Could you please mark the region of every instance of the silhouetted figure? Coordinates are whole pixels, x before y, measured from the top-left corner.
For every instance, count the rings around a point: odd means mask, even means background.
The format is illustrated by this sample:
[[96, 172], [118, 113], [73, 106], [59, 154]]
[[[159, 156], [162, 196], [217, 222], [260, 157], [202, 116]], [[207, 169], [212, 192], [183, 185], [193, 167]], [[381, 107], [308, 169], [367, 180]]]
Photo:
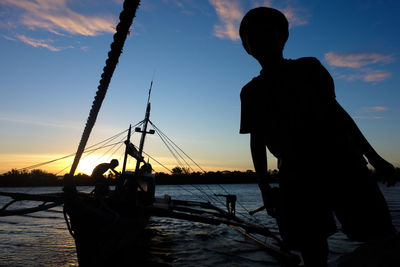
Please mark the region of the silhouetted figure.
[[140, 167], [139, 172], [142, 174], [151, 174], [152, 170], [152, 167], [150, 163], [145, 163]]
[[96, 196], [103, 196], [109, 192], [109, 189], [106, 178], [102, 175], [105, 173], [109, 170], [110, 170], [115, 174], [119, 174], [118, 172], [114, 170], [119, 164], [118, 160], [116, 159], [112, 159], [110, 163], [102, 163], [96, 166], [93, 170], [91, 176], [95, 181], [95, 190], [94, 192]]
[[[309, 57], [290, 60], [283, 58], [283, 49], [289, 35], [288, 28], [288, 21], [282, 13], [275, 9], [262, 7], [249, 11], [242, 20], [240, 27], [240, 36], [245, 50], [259, 62], [262, 68], [260, 74], [242, 88], [241, 95], [241, 120], [240, 133], [245, 134], [250, 133], [250, 145], [254, 166], [259, 179], [259, 186], [267, 212], [277, 219], [281, 235], [290, 248], [299, 248], [306, 266], [326, 266], [328, 253], [327, 238], [337, 231], [333, 212], [342, 224], [342, 230], [349, 238], [361, 241], [376, 239], [395, 233], [385, 200], [366, 165], [365, 156], [373, 167], [384, 175], [387, 180], [394, 176], [394, 167], [379, 156], [367, 141], [351, 118], [336, 101], [332, 77], [316, 58]], [[266, 147], [278, 160], [280, 180], [280, 192], [278, 200], [272, 197], [274, 195], [268, 183]]]
[[215, 194], [213, 195], [218, 196], [225, 197], [226, 201], [226, 205], [227, 211], [229, 215], [235, 215], [236, 209], [235, 210], [237, 197], [236, 195], [228, 194], [227, 195], [221, 194]]

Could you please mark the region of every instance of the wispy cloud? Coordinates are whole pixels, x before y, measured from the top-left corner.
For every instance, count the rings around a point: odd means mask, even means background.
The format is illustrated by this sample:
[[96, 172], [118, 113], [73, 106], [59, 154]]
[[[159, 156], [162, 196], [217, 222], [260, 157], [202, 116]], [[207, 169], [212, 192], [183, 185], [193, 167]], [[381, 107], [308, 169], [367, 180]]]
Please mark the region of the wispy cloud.
[[49, 39], [45, 40], [41, 39], [36, 39], [28, 37], [24, 35], [18, 35], [17, 38], [23, 42], [30, 45], [34, 47], [41, 47], [46, 48], [52, 51], [60, 51], [61, 49], [62, 48], [55, 47], [49, 43], [52, 43], [53, 41]]
[[290, 5], [283, 6], [280, 4], [275, 4], [275, 1], [271, 0], [260, 0], [262, 1], [254, 0], [250, 1], [228, 0], [208, 0], [215, 10], [219, 19], [219, 23], [214, 26], [214, 35], [222, 39], [229, 39], [235, 41], [240, 39], [238, 32], [239, 26], [244, 13], [241, 3], [250, 8], [254, 8], [262, 6], [277, 8], [284, 13], [288, 20], [290, 27], [300, 26], [308, 24], [309, 13], [307, 15], [304, 9]]
[[1, 115], [0, 117], [0, 121], [4, 121], [16, 123], [27, 124], [35, 125], [39, 126], [50, 127], [64, 128], [73, 129], [79, 129], [82, 127], [81, 126], [75, 123], [64, 122], [60, 123], [59, 121], [55, 123], [53, 122], [46, 121], [42, 121], [32, 118], [24, 117], [24, 118], [16, 116], [11, 116]]
[[355, 68], [359, 68], [363, 66], [379, 63], [389, 63], [393, 61], [392, 56], [373, 53], [369, 54], [365, 53], [353, 54], [338, 54], [333, 52], [325, 53], [325, 59], [327, 63], [331, 66], [342, 67]]
[[[383, 106], [371, 106], [369, 107], [363, 107], [360, 115], [356, 115], [352, 117], [355, 119], [380, 119], [384, 118], [381, 113], [389, 110], [389, 107]], [[371, 114], [372, 112], [372, 116]], [[376, 114], [373, 114], [374, 113]], [[377, 115], [378, 114], [380, 115]]]
[[273, 0], [266, 0], [256, 1], [258, 0], [254, 1], [255, 0], [251, 1], [251, 8], [255, 8], [263, 6], [268, 7], [272, 7], [273, 3]]
[[3, 35], [3, 38], [10, 41], [16, 41], [16, 39], [12, 37], [5, 35]]
[[273, 0], [265, 0], [261, 1], [252, 1], [251, 7], [253, 8], [260, 7], [262, 6], [275, 8], [279, 10], [285, 15], [289, 22], [289, 27], [303, 26], [304, 25], [308, 24], [308, 20], [310, 16], [311, 15], [307, 13], [305, 9], [297, 6], [296, 7], [292, 5], [288, 4], [286, 6], [282, 5], [282, 1], [278, 2]]
[[327, 64], [334, 67], [345, 68], [352, 71], [349, 72], [351, 73], [341, 74], [337, 76], [340, 79], [344, 79], [350, 81], [361, 80], [365, 82], [379, 82], [384, 80], [391, 76], [390, 71], [373, 69], [371, 67], [365, 68], [365, 66], [380, 64], [381, 65], [390, 63], [394, 61], [393, 56], [374, 53], [339, 54], [333, 52], [325, 53], [325, 60]]
[[242, 9], [238, 0], [209, 0], [210, 3], [214, 8], [220, 21], [219, 24], [214, 25], [214, 35], [222, 39], [229, 39], [235, 41], [240, 39], [238, 31], [239, 26], [240, 22], [243, 17], [243, 13]]
[[363, 76], [363, 80], [366, 82], [377, 82], [382, 81], [388, 78], [391, 74], [390, 72], [383, 70], [366, 70], [366, 74]]
[[388, 71], [384, 70], [380, 70], [364, 69], [365, 68], [356, 70], [357, 73], [352, 73], [340, 74], [336, 76], [337, 78], [342, 79], [349, 81], [352, 81], [361, 80], [365, 82], [379, 82], [384, 80], [391, 76], [392, 73]]
[[115, 19], [110, 16], [87, 16], [74, 11], [67, 6], [67, 0], [36, 0], [32, 1], [28, 0], [0, 0], [0, 2], [4, 5], [15, 7], [23, 10], [24, 11], [20, 16], [18, 22], [30, 29], [42, 29], [57, 34], [63, 34], [65, 33], [77, 35], [94, 36], [104, 33], [110, 33], [114, 32]]
[[384, 117], [380, 116], [353, 116], [354, 119], [381, 119]]
[[[204, 6], [203, 1], [193, 0], [162, 0], [163, 3], [167, 5], [173, 5], [179, 8], [180, 12], [186, 15], [192, 15], [196, 13], [196, 12], [200, 12], [204, 13]], [[150, 4], [146, 2], [144, 2], [145, 8], [147, 8], [147, 6], [151, 7], [155, 7]]]
[[310, 16], [310, 15], [304, 12], [305, 10], [298, 8], [290, 6], [288, 6], [284, 8], [283, 7], [282, 11], [285, 15], [287, 18], [289, 22], [289, 27], [303, 26], [304, 25], [308, 24], [308, 20]]
[[385, 106], [373, 106], [371, 107], [365, 107], [362, 109], [366, 112], [378, 112], [385, 111], [389, 110], [389, 108]]

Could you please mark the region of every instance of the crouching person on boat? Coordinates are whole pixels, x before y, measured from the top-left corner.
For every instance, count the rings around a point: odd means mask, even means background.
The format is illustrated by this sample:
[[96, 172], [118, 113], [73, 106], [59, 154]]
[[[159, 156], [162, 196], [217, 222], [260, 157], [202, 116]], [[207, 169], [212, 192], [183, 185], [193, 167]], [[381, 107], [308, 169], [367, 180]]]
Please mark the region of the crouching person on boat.
[[105, 173], [109, 170], [111, 170], [115, 175], [119, 174], [115, 169], [119, 164], [118, 160], [116, 159], [112, 159], [110, 163], [102, 163], [96, 166], [93, 170], [91, 176], [95, 181], [95, 188], [94, 192], [95, 196], [104, 196], [108, 194], [109, 192], [109, 188], [107, 180], [104, 176]]
[[[240, 134], [250, 134], [250, 145], [252, 157], [265, 207], [270, 215], [276, 217], [282, 238], [289, 248], [298, 248], [301, 252], [305, 266], [327, 266], [328, 252], [327, 238], [337, 231], [334, 214], [340, 222], [344, 233], [353, 240], [364, 241], [374, 240], [395, 234], [386, 202], [376, 182], [371, 175], [364, 156], [374, 168], [390, 180], [395, 172], [393, 166], [379, 156], [367, 141], [351, 118], [336, 101], [332, 77], [316, 58], [302, 58], [293, 60], [283, 59], [283, 49], [289, 35], [287, 18], [279, 11], [271, 8], [262, 7], [251, 10], [246, 14], [241, 23], [239, 32], [244, 49], [259, 62], [262, 68], [260, 74], [242, 88], [241, 95], [241, 117]], [[277, 194], [264, 179], [268, 177], [266, 147], [278, 159], [279, 177], [279, 197], [272, 197]]]

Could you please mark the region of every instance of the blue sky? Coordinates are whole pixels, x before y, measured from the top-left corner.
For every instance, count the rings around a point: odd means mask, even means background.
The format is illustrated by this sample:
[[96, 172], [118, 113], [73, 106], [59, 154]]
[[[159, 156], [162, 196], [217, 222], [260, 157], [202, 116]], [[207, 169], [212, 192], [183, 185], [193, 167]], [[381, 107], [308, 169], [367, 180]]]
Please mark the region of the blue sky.
[[[242, 86], [259, 73], [260, 68], [257, 62], [245, 53], [238, 38], [238, 25], [245, 12], [256, 6], [271, 6], [284, 12], [290, 22], [290, 35], [284, 51], [285, 58], [316, 56], [330, 72], [335, 81], [337, 99], [355, 120], [367, 138], [380, 154], [395, 165], [400, 167], [400, 137], [399, 74], [400, 20], [398, 14], [400, 3], [396, 1], [317, 1], [187, 0], [144, 0], [141, 4], [111, 83], [89, 145], [113, 135], [127, 128], [130, 123], [135, 123], [143, 119], [148, 87], [154, 77], [151, 120], [206, 170], [252, 170], [248, 135], [238, 135], [240, 108], [239, 94]], [[1, 85], [0, 94], [0, 173], [75, 152], [96, 90], [122, 5], [122, 1], [77, 0], [0, 0]], [[154, 157], [170, 167], [176, 165], [157, 137], [151, 136], [145, 150]], [[275, 158], [270, 157], [269, 168], [276, 168]], [[56, 171], [69, 162], [64, 162], [50, 170]], [[95, 163], [85, 163], [87, 173]], [[139, 137], [133, 136], [136, 143]]]

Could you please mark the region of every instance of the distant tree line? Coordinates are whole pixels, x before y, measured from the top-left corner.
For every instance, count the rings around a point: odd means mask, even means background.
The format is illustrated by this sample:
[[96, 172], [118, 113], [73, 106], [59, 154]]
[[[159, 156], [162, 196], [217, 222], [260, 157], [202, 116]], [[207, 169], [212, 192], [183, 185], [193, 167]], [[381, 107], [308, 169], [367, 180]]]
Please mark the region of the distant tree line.
[[[244, 171], [230, 171], [190, 172], [187, 168], [176, 167], [172, 169], [172, 174], [169, 174], [161, 172], [155, 174], [156, 183], [161, 185], [166, 184], [230, 184], [253, 183], [257, 183], [257, 178], [255, 172], [251, 170]], [[270, 171], [269, 173], [271, 177], [273, 176], [276, 171]]]
[[[228, 171], [190, 172], [188, 169], [179, 167], [174, 167], [171, 174], [161, 172], [155, 173], [156, 184], [162, 185], [171, 184], [240, 184], [257, 183], [257, 177], [254, 171], [250, 170], [244, 171]], [[63, 186], [63, 177], [41, 170], [37, 169], [30, 171], [14, 169], [0, 176], [0, 187], [19, 187], [23, 186], [27, 187], [42, 186]], [[74, 181], [77, 186], [94, 186], [94, 180], [89, 176], [85, 174], [78, 174], [74, 176]], [[272, 183], [278, 182], [279, 174], [277, 170], [269, 170], [268, 175], [268, 180]], [[109, 175], [108, 180], [110, 185], [115, 185], [115, 177]], [[396, 174], [395, 176], [398, 183], [400, 180], [400, 168], [396, 168]], [[371, 174], [375, 176], [378, 181], [381, 181], [380, 175], [371, 170]]]
[[[39, 169], [35, 169], [31, 171], [23, 170], [18, 170], [14, 169], [0, 176], [0, 187], [21, 187], [50, 186], [63, 186], [63, 181], [62, 177], [56, 175]], [[78, 174], [74, 176], [75, 185], [94, 185], [94, 183], [87, 174]]]

